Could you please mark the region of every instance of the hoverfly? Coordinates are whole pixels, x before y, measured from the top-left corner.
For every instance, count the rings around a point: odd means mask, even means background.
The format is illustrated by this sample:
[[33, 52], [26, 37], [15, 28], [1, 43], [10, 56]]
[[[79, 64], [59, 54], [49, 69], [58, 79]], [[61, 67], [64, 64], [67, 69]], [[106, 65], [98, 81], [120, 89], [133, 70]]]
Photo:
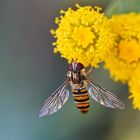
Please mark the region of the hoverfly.
[[91, 98], [98, 102], [102, 105], [106, 107], [108, 107], [116, 109], [124, 109], [125, 107], [124, 103], [118, 99], [118, 97], [102, 87], [101, 87], [87, 79], [87, 75], [93, 70], [91, 69], [86, 72], [84, 67], [83, 64], [80, 63], [76, 61], [74, 62], [73, 62], [69, 65], [69, 69], [67, 75], [68, 78], [67, 79], [49, 98], [44, 102], [39, 114], [40, 117], [47, 116], [53, 113], [58, 111], [66, 102], [67, 101], [69, 96], [69, 92], [67, 88], [68, 85], [70, 85], [72, 89], [74, 99], [77, 107], [80, 111], [80, 112], [85, 113], [89, 111], [90, 104], [89, 101], [89, 96], [90, 94]]

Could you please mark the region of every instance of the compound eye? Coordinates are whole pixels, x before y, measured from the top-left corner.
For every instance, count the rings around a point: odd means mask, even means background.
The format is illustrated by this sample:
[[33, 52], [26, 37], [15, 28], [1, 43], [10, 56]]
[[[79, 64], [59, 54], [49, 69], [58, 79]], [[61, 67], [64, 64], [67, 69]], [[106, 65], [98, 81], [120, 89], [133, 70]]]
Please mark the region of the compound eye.
[[73, 71], [73, 69], [72, 62], [69, 66], [69, 71]]
[[84, 68], [84, 65], [82, 63], [78, 63], [77, 66], [76, 70], [79, 72], [80, 71]]

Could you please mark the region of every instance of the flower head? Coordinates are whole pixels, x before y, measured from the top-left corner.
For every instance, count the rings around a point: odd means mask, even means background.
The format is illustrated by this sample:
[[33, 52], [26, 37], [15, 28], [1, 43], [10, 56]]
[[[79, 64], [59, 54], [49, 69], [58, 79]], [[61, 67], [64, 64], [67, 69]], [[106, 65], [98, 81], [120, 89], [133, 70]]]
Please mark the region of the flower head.
[[52, 33], [56, 39], [56, 42], [52, 43], [56, 46], [54, 50], [56, 52], [60, 52], [61, 56], [65, 58], [70, 62], [73, 60], [77, 60], [79, 62], [83, 63], [83, 65], [88, 66], [88, 65], [97, 66], [98, 63], [104, 60], [104, 59], [108, 54], [110, 49], [114, 44], [114, 35], [111, 31], [109, 26], [109, 22], [107, 18], [105, 17], [103, 13], [100, 13], [100, 8], [94, 7], [96, 8], [94, 8], [90, 6], [81, 7], [78, 5], [76, 5], [76, 10], [74, 10], [70, 8], [66, 11], [61, 11], [61, 16], [58, 18], [56, 18], [56, 23], [58, 24], [58, 28], [55, 30], [51, 30]]
[[129, 88], [130, 92], [131, 93], [130, 98], [133, 99], [133, 106], [135, 109], [139, 109], [140, 111], [140, 65], [139, 65], [133, 74], [132, 78], [131, 79], [128, 84], [129, 84]]
[[111, 75], [115, 80], [119, 80], [123, 82], [127, 82], [132, 76], [132, 74], [135, 69], [139, 63], [140, 61], [140, 25], [139, 27], [140, 19], [140, 15], [135, 13], [131, 13], [129, 14], [125, 14], [113, 16], [111, 19], [111, 27], [113, 31], [113, 32], [117, 34], [116, 42], [117, 42], [116, 46], [113, 47], [111, 53], [109, 54], [105, 61], [105, 67], [110, 70]]

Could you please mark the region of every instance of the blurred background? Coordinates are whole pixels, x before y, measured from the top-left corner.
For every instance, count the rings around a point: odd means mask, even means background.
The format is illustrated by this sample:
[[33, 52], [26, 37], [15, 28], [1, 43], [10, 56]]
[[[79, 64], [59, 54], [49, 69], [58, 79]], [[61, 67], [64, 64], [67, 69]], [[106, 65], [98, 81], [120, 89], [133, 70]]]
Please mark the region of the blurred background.
[[69, 0], [0, 0], [0, 35], [1, 33], [0, 40], [0, 140], [86, 140], [140, 140], [140, 112], [132, 109], [131, 100], [127, 100], [129, 95], [127, 86], [120, 83], [116, 83], [111, 80], [108, 71], [103, 70], [102, 63], [99, 69], [94, 69], [91, 76], [95, 82], [115, 93], [126, 103], [126, 110], [115, 110], [106, 108], [91, 100], [91, 108], [88, 114], [84, 115], [79, 112], [75, 106], [73, 99], [70, 97], [68, 101], [61, 110], [51, 116], [40, 118], [38, 116], [41, 104], [66, 78], [66, 74], [68, 66], [67, 61], [60, 58], [59, 54], [54, 54], [52, 43], [54, 40], [50, 33], [50, 29], [55, 28], [54, 20], [56, 16], [59, 16], [60, 9], [66, 9], [71, 6], [73, 8], [76, 2], [82, 5], [102, 6], [107, 15], [111, 15], [113, 13], [124, 13], [133, 11], [140, 12], [140, 0]]

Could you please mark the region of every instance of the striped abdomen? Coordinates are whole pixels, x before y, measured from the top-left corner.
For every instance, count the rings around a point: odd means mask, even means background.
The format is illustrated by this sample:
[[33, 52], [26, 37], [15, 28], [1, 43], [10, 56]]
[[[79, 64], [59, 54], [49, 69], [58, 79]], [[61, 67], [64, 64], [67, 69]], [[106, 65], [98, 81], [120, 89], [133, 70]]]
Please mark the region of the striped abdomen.
[[85, 113], [89, 111], [89, 105], [90, 107], [89, 102], [89, 98], [88, 93], [86, 89], [87, 88], [82, 88], [84, 89], [74, 89], [73, 91], [73, 95], [77, 108], [83, 113]]

